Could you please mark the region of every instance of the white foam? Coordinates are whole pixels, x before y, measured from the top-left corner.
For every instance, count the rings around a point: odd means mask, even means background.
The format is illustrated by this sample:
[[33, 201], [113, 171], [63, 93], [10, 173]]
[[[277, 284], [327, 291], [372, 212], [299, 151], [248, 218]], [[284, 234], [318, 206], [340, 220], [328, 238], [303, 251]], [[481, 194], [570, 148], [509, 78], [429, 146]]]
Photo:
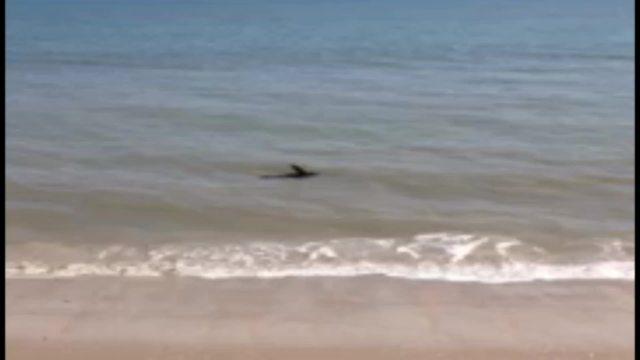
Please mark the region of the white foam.
[[[624, 258], [618, 250], [622, 245], [616, 241], [606, 247], [612, 258], [596, 257], [579, 262], [559, 262], [556, 256], [552, 262], [540, 258], [533, 245], [527, 245], [520, 240], [464, 234], [434, 233], [418, 235], [411, 239], [337, 239], [290, 245], [260, 242], [241, 245], [199, 246], [193, 245], [165, 245], [145, 251], [124, 246], [112, 246], [96, 253], [95, 259], [54, 265], [39, 261], [10, 261], [5, 263], [6, 278], [64, 278], [82, 276], [115, 276], [138, 277], [182, 276], [216, 279], [243, 277], [271, 278], [321, 276], [341, 277], [377, 275], [419, 280], [433, 280], [496, 283], [585, 279], [604, 279], [633, 281], [635, 277], [635, 260], [630, 257]], [[519, 258], [512, 257], [509, 250], [517, 246]], [[484, 256], [475, 256], [481, 247]], [[523, 257], [528, 253], [537, 255], [530, 258]]]
[[511, 240], [513, 241], [508, 241], [500, 242], [495, 244], [495, 249], [498, 254], [503, 257], [507, 257], [508, 256], [508, 252], [510, 248], [517, 246], [521, 244], [521, 242], [517, 240]]
[[488, 239], [484, 238], [479, 240], [473, 241], [466, 244], [457, 244], [449, 247], [445, 250], [452, 255], [451, 262], [453, 263], [457, 263], [464, 259], [476, 249], [480, 246], [488, 241]]
[[331, 247], [327, 246], [323, 246], [309, 254], [309, 259], [312, 260], [316, 260], [323, 257], [333, 259], [339, 257], [336, 253]]
[[433, 280], [496, 283], [523, 282], [542, 280], [550, 281], [557, 280], [625, 280], [632, 281], [636, 278], [634, 262], [603, 262], [580, 265], [560, 265], [516, 263], [500, 266], [476, 265], [452, 267], [423, 264], [418, 266], [394, 265], [382, 265], [374, 263], [364, 263], [337, 266], [319, 265], [311, 267], [300, 267], [286, 266], [271, 269], [215, 267], [179, 262], [172, 268], [159, 269], [148, 264], [126, 265], [104, 265], [83, 263], [71, 264], [62, 269], [55, 270], [38, 264], [22, 263], [19, 270], [15, 264], [8, 263], [6, 267], [6, 278], [63, 278], [89, 276], [161, 277], [169, 274], [210, 279], [220, 279], [244, 277], [272, 278], [325, 276], [330, 277], [345, 277], [369, 275], [377, 275], [418, 280]]
[[400, 246], [396, 248], [396, 252], [400, 254], [407, 254], [413, 258], [415, 259], [419, 259], [422, 257], [421, 256], [418, 250], [413, 246], [408, 245], [410, 246]]

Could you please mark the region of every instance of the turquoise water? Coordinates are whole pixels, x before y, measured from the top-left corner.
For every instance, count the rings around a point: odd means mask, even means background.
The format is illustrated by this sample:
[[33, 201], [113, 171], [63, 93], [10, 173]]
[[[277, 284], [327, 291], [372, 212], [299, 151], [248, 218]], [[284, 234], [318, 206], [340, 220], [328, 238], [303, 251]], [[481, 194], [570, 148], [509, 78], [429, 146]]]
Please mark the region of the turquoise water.
[[[495, 272], [506, 262], [523, 264], [550, 276], [633, 278], [634, 221], [634, 26], [633, 1], [392, 1], [182, 1], [10, 0], [7, 4], [6, 111], [8, 267], [17, 273], [30, 266], [52, 273], [52, 264], [66, 270], [72, 264], [102, 264], [94, 273], [108, 272], [98, 254], [119, 254], [116, 260], [142, 266], [160, 250], [163, 261], [192, 256], [217, 274], [230, 267], [243, 275], [278, 268], [279, 274], [316, 273], [368, 273], [377, 271], [416, 277], [470, 278], [476, 264]], [[322, 174], [306, 181], [262, 181], [261, 174], [283, 172], [294, 161]], [[213, 257], [247, 253], [255, 263], [211, 263]], [[256, 244], [263, 244], [280, 255], [257, 262]], [[589, 268], [575, 276], [577, 265]]]

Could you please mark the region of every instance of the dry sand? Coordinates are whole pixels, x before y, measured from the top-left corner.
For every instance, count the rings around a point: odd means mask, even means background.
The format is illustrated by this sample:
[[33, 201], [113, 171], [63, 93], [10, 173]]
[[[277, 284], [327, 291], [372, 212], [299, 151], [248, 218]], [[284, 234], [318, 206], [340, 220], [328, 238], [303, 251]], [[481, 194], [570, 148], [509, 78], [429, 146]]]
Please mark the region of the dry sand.
[[159, 279], [93, 278], [45, 280], [7, 280], [6, 334], [8, 359], [283, 359], [632, 359], [634, 354], [634, 282], [561, 282], [495, 285], [412, 281], [371, 276], [358, 278], [297, 278], [272, 280], [246, 279], [211, 281], [168, 277]]

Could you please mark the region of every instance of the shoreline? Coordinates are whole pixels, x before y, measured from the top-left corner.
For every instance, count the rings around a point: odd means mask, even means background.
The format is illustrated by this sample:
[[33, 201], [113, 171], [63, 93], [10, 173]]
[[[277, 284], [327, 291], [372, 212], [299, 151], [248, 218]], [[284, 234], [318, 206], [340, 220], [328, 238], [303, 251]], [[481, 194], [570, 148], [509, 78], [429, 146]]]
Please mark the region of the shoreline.
[[373, 276], [355, 278], [312, 278], [207, 280], [178, 278], [146, 279], [117, 278], [35, 279], [6, 279], [7, 353], [9, 359], [79, 359], [83, 358], [160, 359], [204, 359], [208, 358], [239, 359], [389, 359], [393, 358], [414, 359], [434, 358], [451, 359], [532, 359], [536, 358], [587, 359], [631, 359], [634, 354], [634, 281], [564, 281], [490, 285], [486, 284], [404, 280]]

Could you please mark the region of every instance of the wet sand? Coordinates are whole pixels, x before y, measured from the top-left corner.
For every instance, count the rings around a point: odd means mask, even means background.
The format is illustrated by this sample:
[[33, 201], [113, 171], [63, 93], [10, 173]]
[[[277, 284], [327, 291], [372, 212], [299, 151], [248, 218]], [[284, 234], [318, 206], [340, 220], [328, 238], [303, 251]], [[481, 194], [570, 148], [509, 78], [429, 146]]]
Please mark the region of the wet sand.
[[10, 359], [292, 359], [632, 359], [634, 354], [634, 282], [548, 282], [497, 285], [412, 281], [371, 276], [358, 278], [239, 279], [211, 281], [170, 277], [157, 279], [95, 278], [45, 280], [7, 279], [6, 311], [7, 355]]

